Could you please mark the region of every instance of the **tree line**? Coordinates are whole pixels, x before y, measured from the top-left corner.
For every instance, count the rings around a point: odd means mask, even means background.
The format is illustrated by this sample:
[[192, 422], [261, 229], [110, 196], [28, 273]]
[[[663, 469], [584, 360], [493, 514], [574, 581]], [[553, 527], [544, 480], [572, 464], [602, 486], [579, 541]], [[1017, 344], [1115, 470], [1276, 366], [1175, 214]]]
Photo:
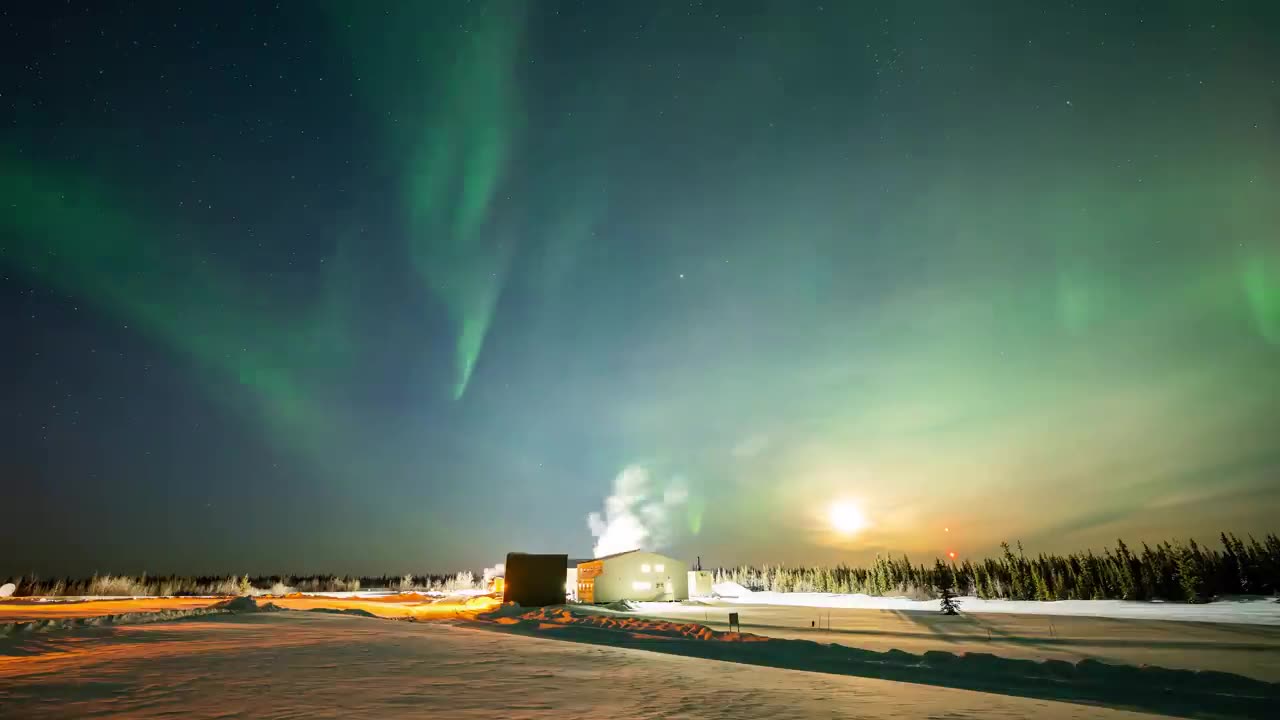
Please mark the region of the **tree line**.
[[1140, 551], [1122, 541], [1098, 554], [1091, 550], [1064, 555], [1042, 553], [1034, 557], [1027, 557], [1019, 542], [1016, 552], [1003, 542], [1001, 556], [975, 561], [947, 562], [937, 558], [932, 565], [914, 564], [905, 556], [898, 559], [880, 557], [868, 567], [797, 567], [777, 566], [722, 568], [715, 570], [715, 582], [734, 582], [754, 591], [847, 593], [935, 598], [945, 589], [986, 599], [1039, 600], [1105, 599], [1204, 602], [1223, 595], [1280, 595], [1280, 537], [1268, 533], [1261, 541], [1251, 536], [1245, 540], [1226, 532], [1220, 534], [1221, 549], [1203, 546], [1194, 541], [1142, 544]]
[[314, 575], [304, 576], [275, 575], [265, 576], [233, 575], [226, 576], [128, 575], [95, 575], [85, 578], [43, 578], [33, 575], [11, 578], [4, 582], [12, 582], [16, 585], [15, 596], [35, 597], [128, 596], [183, 596], [282, 595], [294, 592], [354, 592], [366, 588], [383, 588], [403, 591], [448, 592], [479, 587], [472, 572], [465, 571], [451, 575], [436, 574], [383, 576]]

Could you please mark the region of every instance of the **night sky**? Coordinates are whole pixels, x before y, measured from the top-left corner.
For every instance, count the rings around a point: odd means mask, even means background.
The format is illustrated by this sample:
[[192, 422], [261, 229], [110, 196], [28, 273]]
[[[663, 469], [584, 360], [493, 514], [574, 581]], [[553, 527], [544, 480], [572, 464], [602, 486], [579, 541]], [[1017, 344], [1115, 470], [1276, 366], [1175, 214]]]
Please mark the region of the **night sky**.
[[[397, 572], [481, 568], [512, 550], [592, 553], [588, 513], [603, 512], [617, 480], [641, 499], [618, 505], [650, 532], [646, 544], [706, 562], [862, 562], [881, 552], [981, 556], [1006, 538], [1034, 551], [1275, 530], [1280, 508], [1280, 5], [1269, 1], [1058, 2], [603, 2], [47, 2], [6, 3], [0, 17], [0, 574]], [[850, 536], [833, 536], [824, 515], [835, 500], [856, 504], [868, 525]]]

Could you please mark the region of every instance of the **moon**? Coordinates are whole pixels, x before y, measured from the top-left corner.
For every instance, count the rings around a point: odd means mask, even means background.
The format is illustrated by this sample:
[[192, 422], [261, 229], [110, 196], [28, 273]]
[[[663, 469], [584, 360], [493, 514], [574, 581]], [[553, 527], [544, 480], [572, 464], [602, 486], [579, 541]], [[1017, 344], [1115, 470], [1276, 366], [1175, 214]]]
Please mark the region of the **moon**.
[[828, 512], [828, 519], [833, 530], [842, 535], [853, 535], [867, 526], [867, 521], [863, 512], [855, 503], [848, 501], [838, 501], [831, 505]]

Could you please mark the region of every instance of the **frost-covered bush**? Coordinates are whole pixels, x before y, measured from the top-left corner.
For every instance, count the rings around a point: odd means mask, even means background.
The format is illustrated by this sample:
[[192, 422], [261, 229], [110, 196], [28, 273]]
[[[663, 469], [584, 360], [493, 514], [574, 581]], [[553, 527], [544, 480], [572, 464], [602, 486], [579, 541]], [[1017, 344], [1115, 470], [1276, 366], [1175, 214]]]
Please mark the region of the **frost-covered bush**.
[[473, 573], [470, 571], [463, 571], [456, 574], [455, 576], [444, 581], [441, 588], [445, 592], [454, 592], [462, 590], [474, 590], [477, 586]]

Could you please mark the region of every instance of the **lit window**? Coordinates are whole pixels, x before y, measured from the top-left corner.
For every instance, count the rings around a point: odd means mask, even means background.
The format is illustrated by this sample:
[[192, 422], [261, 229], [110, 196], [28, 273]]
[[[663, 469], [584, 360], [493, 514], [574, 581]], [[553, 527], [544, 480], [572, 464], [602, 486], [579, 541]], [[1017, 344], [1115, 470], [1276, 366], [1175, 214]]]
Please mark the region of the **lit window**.
[[645, 573], [649, 573], [651, 570], [651, 568], [649, 564], [642, 564], [641, 568], [641, 572]]
[[664, 572], [664, 565], [662, 564], [656, 564], [654, 567], [654, 571], [659, 573]]
[[646, 581], [634, 581], [632, 584], [633, 590], [642, 591], [651, 589], [651, 584]]

